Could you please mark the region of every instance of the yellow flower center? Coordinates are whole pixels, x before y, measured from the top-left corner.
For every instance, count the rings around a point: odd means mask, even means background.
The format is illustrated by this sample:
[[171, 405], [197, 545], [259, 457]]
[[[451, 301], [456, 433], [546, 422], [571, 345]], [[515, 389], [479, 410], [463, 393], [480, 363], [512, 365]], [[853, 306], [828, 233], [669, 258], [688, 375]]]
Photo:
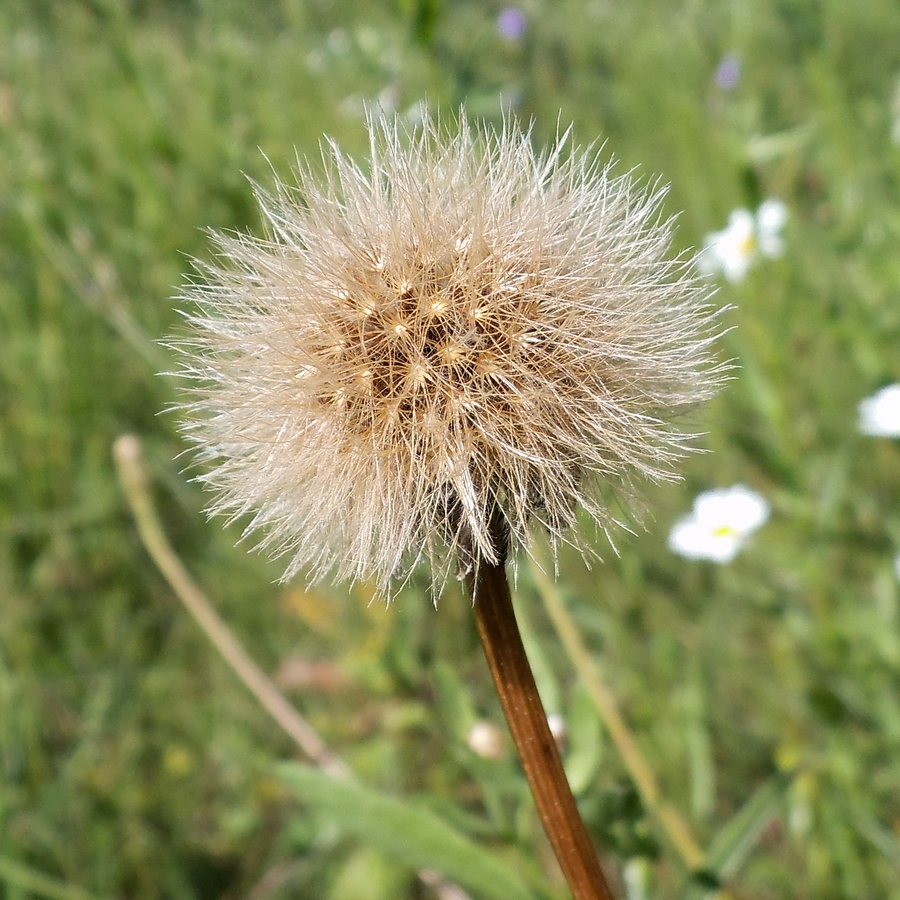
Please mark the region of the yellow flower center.
[[716, 537], [731, 537], [737, 535], [736, 529], [728, 525], [721, 525], [713, 530], [713, 535]]

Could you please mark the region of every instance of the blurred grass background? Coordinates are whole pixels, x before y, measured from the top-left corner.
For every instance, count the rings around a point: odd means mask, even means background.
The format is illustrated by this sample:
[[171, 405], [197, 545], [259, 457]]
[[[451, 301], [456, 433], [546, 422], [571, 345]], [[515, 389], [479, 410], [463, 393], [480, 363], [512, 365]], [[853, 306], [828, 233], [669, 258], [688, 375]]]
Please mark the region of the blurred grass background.
[[[205, 228], [261, 230], [247, 176], [268, 185], [329, 133], [350, 151], [364, 152], [364, 106], [413, 112], [417, 103], [498, 121], [505, 106], [534, 121], [537, 142], [572, 121], [580, 144], [603, 139], [624, 168], [671, 182], [667, 211], [681, 211], [678, 245], [696, 247], [736, 209], [775, 196], [790, 208], [786, 254], [719, 292], [731, 330], [722, 349], [742, 366], [729, 387], [702, 415], [709, 454], [690, 460], [683, 484], [648, 489], [648, 527], [589, 573], [577, 557], [563, 554], [561, 589], [669, 798], [690, 822], [704, 848], [714, 845], [753, 796], [766, 799], [753, 827], [737, 822], [744, 849], [722, 870], [731, 898], [900, 898], [900, 595], [892, 561], [900, 546], [900, 446], [856, 433], [857, 402], [900, 376], [900, 9], [893, 0], [762, 0], [754, 4], [706, 0], [522, 0], [527, 27], [519, 40], [504, 40], [494, 24], [502, 5], [460, 0], [266, 0], [6, 0], [0, 8], [0, 898], [281, 898], [395, 900], [432, 897], [409, 869], [341, 832], [290, 794], [272, 766], [295, 752], [188, 620], [140, 546], [113, 474], [110, 443], [126, 430], [143, 438], [171, 539], [237, 633], [365, 782], [393, 796], [415, 797], [525, 873], [536, 897], [565, 897], [509, 746], [497, 761], [480, 758], [465, 743], [475, 719], [500, 720], [466, 600], [453, 588], [433, 610], [415, 582], [391, 608], [371, 604], [365, 585], [351, 590], [275, 586], [280, 568], [235, 546], [239, 531], [203, 518], [204, 496], [182, 476], [174, 414], [159, 414], [178, 398], [159, 339], [179, 329], [175, 295], [193, 257], [209, 257]], [[632, 872], [629, 898], [673, 898], [714, 883], [714, 872], [692, 879], [634, 789], [595, 717], [524, 567], [518, 584], [548, 705], [567, 719], [580, 799], [610, 869]], [[721, 568], [676, 558], [666, 547], [667, 531], [702, 489], [748, 483], [772, 503], [773, 517], [734, 563]], [[720, 87], [714, 74], [727, 53], [741, 62], [737, 85]]]

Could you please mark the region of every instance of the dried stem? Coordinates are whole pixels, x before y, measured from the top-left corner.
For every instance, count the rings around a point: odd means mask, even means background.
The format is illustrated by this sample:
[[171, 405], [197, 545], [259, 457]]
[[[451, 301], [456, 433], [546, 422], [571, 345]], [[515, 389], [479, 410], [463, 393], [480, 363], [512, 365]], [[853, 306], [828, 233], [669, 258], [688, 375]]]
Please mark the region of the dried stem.
[[[145, 547], [175, 593], [229, 666], [279, 725], [297, 744], [307, 757], [332, 776], [341, 779], [352, 778], [353, 774], [347, 765], [331, 751], [316, 731], [294, 708], [277, 687], [250, 657], [215, 611], [208, 599], [187, 571], [168, 540], [151, 498], [148, 477], [141, 459], [141, 445], [136, 437], [128, 435], [119, 438], [115, 443], [113, 451], [119, 478]], [[421, 882], [435, 891], [440, 900], [466, 900], [467, 894], [432, 870], [421, 870], [417, 874]]]
[[[567, 781], [555, 742], [551, 734], [517, 624], [504, 565], [506, 553], [502, 552], [499, 564], [493, 565], [480, 559], [468, 581], [473, 600], [476, 619], [484, 650], [501, 704], [546, 832], [575, 900], [612, 900], [612, 895]], [[506, 546], [502, 529], [494, 524], [495, 546]]]
[[114, 445], [114, 455], [120, 480], [135, 519], [141, 539], [153, 560], [188, 611], [228, 664], [280, 726], [312, 761], [329, 774], [344, 778], [351, 774], [346, 764], [331, 752], [317, 732], [296, 710], [247, 653], [214, 609], [173, 550], [166, 536], [150, 495], [147, 475], [142, 463], [140, 441], [131, 435], [119, 438]]
[[580, 636], [555, 585], [538, 564], [531, 562], [530, 570], [549, 616], [583, 684], [588, 691], [619, 753], [647, 808], [657, 819], [688, 868], [695, 872], [703, 868], [705, 855], [687, 823], [671, 803], [665, 801], [653, 770], [645, 759], [618, 708], [614, 694], [607, 685]]

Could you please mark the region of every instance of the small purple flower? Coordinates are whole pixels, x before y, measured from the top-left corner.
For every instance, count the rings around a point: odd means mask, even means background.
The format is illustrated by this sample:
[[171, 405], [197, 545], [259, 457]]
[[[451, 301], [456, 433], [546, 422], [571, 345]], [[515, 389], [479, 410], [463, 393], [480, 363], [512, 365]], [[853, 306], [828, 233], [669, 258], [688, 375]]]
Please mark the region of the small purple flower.
[[496, 26], [497, 30], [501, 37], [509, 41], [518, 41], [523, 37], [527, 28], [527, 20], [522, 10], [517, 7], [512, 6], [503, 8], [497, 17]]
[[740, 59], [736, 53], [731, 52], [726, 54], [722, 59], [715, 73], [715, 82], [722, 90], [731, 90], [738, 84], [741, 73], [741, 66]]

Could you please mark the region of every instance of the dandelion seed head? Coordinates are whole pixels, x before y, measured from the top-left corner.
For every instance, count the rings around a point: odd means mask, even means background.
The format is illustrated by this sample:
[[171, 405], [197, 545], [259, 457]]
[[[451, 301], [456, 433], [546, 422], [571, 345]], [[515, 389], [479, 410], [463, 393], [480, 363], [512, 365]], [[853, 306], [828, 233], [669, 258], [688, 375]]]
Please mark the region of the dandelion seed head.
[[528, 133], [508, 119], [500, 132], [459, 123], [453, 132], [427, 115], [420, 126], [408, 133], [396, 118], [370, 122], [370, 156], [364, 168], [328, 143], [324, 177], [302, 167], [295, 188], [278, 183], [272, 193], [256, 189], [269, 231], [264, 238], [216, 236], [221, 256], [185, 291], [192, 334], [178, 344], [192, 397], [186, 404], [185, 434], [195, 443], [204, 481], [216, 492], [210, 512], [248, 518], [247, 533], [262, 535], [260, 545], [289, 559], [285, 576], [372, 578], [383, 593], [422, 558], [430, 560], [438, 591], [458, 557], [500, 561], [489, 523], [499, 513], [513, 548], [528, 545], [531, 526], [543, 526], [555, 540], [570, 535], [580, 505], [604, 528], [615, 520], [607, 486], [626, 496], [635, 475], [666, 480], [693, 440], [673, 424], [674, 416], [713, 394], [723, 372], [712, 356], [716, 314], [690, 260], [670, 258], [671, 222], [659, 216], [663, 190], [640, 188], [630, 175], [615, 175], [594, 152], [568, 148], [566, 135], [546, 153], [535, 152]]

